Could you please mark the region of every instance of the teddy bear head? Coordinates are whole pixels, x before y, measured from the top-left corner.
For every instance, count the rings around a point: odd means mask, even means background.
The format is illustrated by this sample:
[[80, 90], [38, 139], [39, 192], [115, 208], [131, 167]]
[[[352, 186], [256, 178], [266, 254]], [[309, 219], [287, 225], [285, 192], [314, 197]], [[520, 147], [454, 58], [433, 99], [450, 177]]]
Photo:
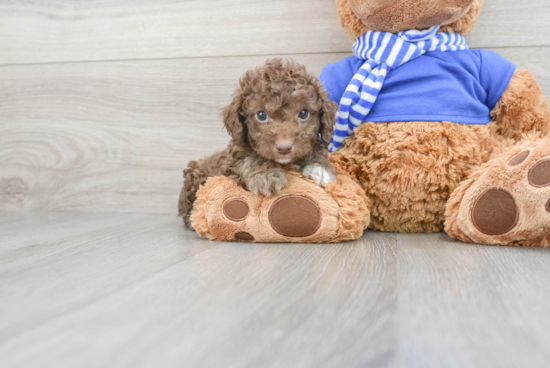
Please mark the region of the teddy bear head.
[[358, 37], [370, 30], [395, 33], [411, 29], [423, 29], [435, 26], [441, 26], [441, 31], [453, 31], [466, 36], [473, 28], [480, 12], [483, 0], [336, 0], [339, 18], [344, 30], [353, 38]]

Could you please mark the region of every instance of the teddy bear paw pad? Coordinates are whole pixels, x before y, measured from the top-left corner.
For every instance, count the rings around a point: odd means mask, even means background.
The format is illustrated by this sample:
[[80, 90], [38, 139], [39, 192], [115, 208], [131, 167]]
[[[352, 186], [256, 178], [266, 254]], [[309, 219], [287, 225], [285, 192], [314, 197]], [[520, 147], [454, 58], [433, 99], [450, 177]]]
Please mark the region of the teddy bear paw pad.
[[236, 233], [235, 234], [235, 240], [241, 241], [245, 241], [252, 242], [255, 240], [254, 236], [247, 232], [241, 231]]
[[512, 195], [504, 189], [493, 188], [488, 190], [478, 198], [472, 209], [472, 220], [476, 228], [482, 233], [488, 235], [499, 235], [507, 233], [515, 227], [518, 221], [519, 213], [518, 208]]
[[223, 212], [226, 218], [230, 220], [235, 222], [239, 222], [244, 221], [247, 217], [249, 213], [249, 207], [247, 203], [241, 199], [236, 198], [228, 200], [224, 203], [223, 208]]
[[509, 161], [508, 165], [512, 167], [517, 166], [523, 163], [530, 153], [530, 150], [524, 150], [513, 157], [512, 160]]
[[278, 199], [271, 205], [268, 217], [272, 228], [281, 235], [288, 237], [305, 237], [310, 236], [316, 233], [321, 225], [322, 221], [320, 208], [315, 202], [305, 196], [293, 195], [287, 195]]
[[546, 159], [537, 163], [529, 172], [529, 181], [532, 186], [540, 188], [546, 187], [550, 185], [550, 159]]

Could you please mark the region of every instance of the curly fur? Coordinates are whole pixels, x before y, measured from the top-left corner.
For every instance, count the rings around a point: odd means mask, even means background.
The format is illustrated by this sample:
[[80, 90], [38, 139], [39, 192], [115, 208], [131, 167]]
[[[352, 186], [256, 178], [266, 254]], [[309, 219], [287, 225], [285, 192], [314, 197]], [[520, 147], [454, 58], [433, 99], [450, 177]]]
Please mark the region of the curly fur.
[[[498, 171], [498, 164], [504, 165], [517, 153], [527, 147], [534, 147], [546, 156], [550, 131], [550, 114], [545, 100], [533, 76], [526, 70], [517, 70], [499, 101], [491, 112], [492, 122], [482, 126], [442, 122], [411, 122], [365, 123], [356, 128], [353, 136], [347, 139], [341, 149], [329, 157], [339, 175], [346, 175], [361, 185], [365, 195], [365, 204], [370, 210], [370, 227], [376, 230], [406, 232], [433, 232], [445, 229], [449, 235], [467, 242], [477, 242], [489, 244], [491, 239], [473, 238], [465, 232], [464, 221], [459, 221], [459, 210], [470, 187], [486, 183], [479, 180], [483, 173], [492, 168], [489, 183], [502, 179], [502, 171]], [[481, 8], [483, 0], [441, 0], [440, 3], [470, 4], [469, 10], [459, 19], [442, 27], [440, 31], [453, 31], [466, 35], [473, 29]], [[349, 0], [336, 0], [340, 20], [344, 29], [353, 39], [369, 30], [352, 9]], [[425, 3], [435, 4], [440, 0], [364, 0], [364, 4], [390, 3], [403, 5], [402, 11], [418, 12]], [[524, 237], [499, 243], [526, 246], [550, 246], [550, 235], [536, 235], [531, 231]], [[398, 23], [409, 18], [400, 13], [393, 21]], [[246, 124], [240, 133], [244, 140], [247, 136]], [[343, 219], [355, 212], [351, 211], [339, 214]], [[412, 27], [404, 22], [400, 26], [403, 30]], [[515, 194], [520, 199], [526, 196], [520, 192]], [[326, 191], [336, 187], [329, 185]], [[388, 14], [397, 14], [395, 9]], [[541, 158], [532, 156], [532, 161]], [[340, 235], [345, 236], [345, 230]]]
[[[209, 177], [220, 176], [228, 177], [255, 194], [271, 195], [280, 192], [287, 183], [287, 178], [282, 166], [293, 164], [303, 167], [313, 165], [321, 167], [335, 177], [336, 172], [328, 160], [327, 151], [335, 121], [335, 104], [329, 99], [317, 78], [306, 71], [305, 67], [290, 60], [271, 59], [263, 66], [246, 72], [240, 80], [239, 87], [234, 94], [229, 105], [222, 109], [221, 113], [225, 127], [232, 139], [224, 151], [198, 161], [191, 161], [184, 173], [184, 183], [179, 200], [178, 211], [187, 226], [191, 227], [190, 215], [196, 197], [196, 193]], [[282, 143], [292, 146], [290, 153], [282, 154], [276, 147]], [[260, 121], [257, 112], [264, 111], [267, 115], [266, 121]], [[305, 108], [309, 114], [307, 118], [300, 119], [298, 115]]]

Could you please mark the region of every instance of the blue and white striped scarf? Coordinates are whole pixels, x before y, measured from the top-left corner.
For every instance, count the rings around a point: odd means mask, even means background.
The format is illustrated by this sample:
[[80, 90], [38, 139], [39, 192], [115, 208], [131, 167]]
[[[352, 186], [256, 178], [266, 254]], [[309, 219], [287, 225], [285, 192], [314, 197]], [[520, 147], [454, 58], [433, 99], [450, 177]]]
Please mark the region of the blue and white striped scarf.
[[401, 32], [396, 35], [391, 33], [370, 31], [357, 38], [353, 47], [353, 52], [357, 57], [366, 61], [352, 79], [341, 99], [336, 117], [336, 124], [331, 142], [329, 146], [329, 151], [334, 152], [341, 146], [345, 139], [353, 133], [354, 128], [363, 123], [371, 110], [382, 88], [386, 75], [392, 70], [428, 52], [439, 51], [455, 51], [468, 49], [464, 37], [456, 33], [437, 33], [440, 27], [436, 26], [425, 30], [410, 30]]

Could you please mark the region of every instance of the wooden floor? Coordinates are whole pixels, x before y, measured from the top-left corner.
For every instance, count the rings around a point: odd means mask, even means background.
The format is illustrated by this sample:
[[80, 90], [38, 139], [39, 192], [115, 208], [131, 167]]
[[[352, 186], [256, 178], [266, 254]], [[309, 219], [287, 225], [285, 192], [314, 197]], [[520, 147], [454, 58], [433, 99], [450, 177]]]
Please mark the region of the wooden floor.
[[[187, 163], [225, 148], [230, 137], [223, 130], [218, 111], [228, 103], [239, 78], [246, 70], [263, 64], [268, 57], [291, 57], [318, 75], [324, 66], [350, 55], [352, 42], [339, 25], [335, 0], [90, 0], [84, 1], [0, 0], [0, 368], [163, 367], [339, 367], [550, 367], [550, 250], [479, 246], [457, 243], [443, 234], [419, 235], [369, 233], [357, 242], [331, 245], [218, 243], [206, 241], [186, 229], [173, 214]], [[550, 99], [550, 0], [493, 0], [486, 1], [475, 29], [468, 38], [469, 47], [493, 50], [534, 74], [545, 96]]]
[[0, 212], [0, 367], [398, 367], [549, 367], [550, 359], [550, 250], [470, 245], [451, 240], [445, 234], [415, 235], [368, 233], [359, 241], [335, 245], [221, 243], [206, 241], [182, 227], [180, 220], [170, 215], [124, 214], [88, 214]]

